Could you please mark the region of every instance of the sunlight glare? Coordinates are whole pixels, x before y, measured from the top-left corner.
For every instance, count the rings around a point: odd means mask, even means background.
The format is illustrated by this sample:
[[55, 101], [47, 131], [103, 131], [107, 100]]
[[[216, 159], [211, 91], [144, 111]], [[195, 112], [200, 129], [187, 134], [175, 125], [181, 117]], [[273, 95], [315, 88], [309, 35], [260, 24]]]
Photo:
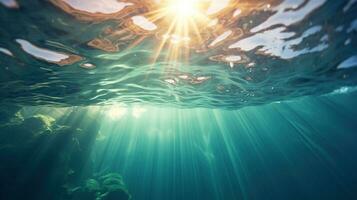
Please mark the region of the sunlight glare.
[[169, 0], [166, 8], [169, 13], [175, 16], [181, 20], [183, 20], [187, 18], [193, 17], [198, 14], [199, 10], [198, 9], [198, 0]]
[[110, 108], [109, 108], [106, 113], [109, 118], [114, 119], [121, 119], [125, 114], [126, 116], [127, 110], [127, 108], [122, 106], [114, 106]]

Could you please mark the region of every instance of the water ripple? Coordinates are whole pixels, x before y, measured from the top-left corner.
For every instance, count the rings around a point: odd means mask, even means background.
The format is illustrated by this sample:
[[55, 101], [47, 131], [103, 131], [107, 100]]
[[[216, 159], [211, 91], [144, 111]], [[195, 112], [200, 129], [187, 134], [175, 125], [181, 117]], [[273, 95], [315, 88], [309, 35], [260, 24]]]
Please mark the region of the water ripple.
[[[0, 75], [1, 103], [13, 103], [25, 105], [56, 105], [67, 106], [122, 103], [129, 104], [137, 103], [186, 107], [215, 107], [233, 109], [251, 105], [257, 105], [309, 95], [327, 94], [344, 87], [354, 87], [357, 83], [356, 58], [356, 1], [308, 0], [226, 1], [212, 1], [206, 12], [212, 20], [199, 30], [201, 35], [201, 42], [193, 36], [189, 38], [163, 34], [165, 28], [157, 21], [152, 21], [147, 13], [155, 6], [144, 1], [140, 3], [136, 1], [99, 1], [89, 0], [84, 3], [76, 0], [24, 1], [0, 0]], [[157, 56], [156, 50], [163, 39], [172, 41], [171, 45], [184, 44], [175, 48], [189, 52], [189, 57], [171, 62], [169, 48], [164, 46]]]

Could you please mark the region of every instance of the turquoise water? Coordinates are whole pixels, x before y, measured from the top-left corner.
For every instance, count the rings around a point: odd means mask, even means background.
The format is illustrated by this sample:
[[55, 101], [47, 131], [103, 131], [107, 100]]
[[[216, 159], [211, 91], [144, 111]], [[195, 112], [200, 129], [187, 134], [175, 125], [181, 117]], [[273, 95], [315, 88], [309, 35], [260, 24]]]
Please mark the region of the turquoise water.
[[[356, 86], [356, 74], [353, 68], [356, 64], [356, 28], [355, 3], [346, 1], [327, 1], [323, 0], [311, 1], [285, 1], [281, 2], [276, 0], [264, 4], [255, 2], [237, 4], [243, 10], [240, 18], [222, 21], [223, 30], [205, 30], [201, 35], [213, 32], [204, 43], [209, 46], [217, 38], [222, 38], [226, 30], [236, 31], [231, 38], [222, 41], [216, 47], [190, 47], [190, 62], [169, 62], [164, 58], [169, 54], [167, 48], [163, 48], [159, 57], [153, 65], [151, 61], [159, 42], [155, 33], [148, 33], [140, 44], [136, 41], [143, 37], [124, 25], [128, 17], [97, 22], [80, 20], [45, 1], [20, 1], [20, 9], [10, 9], [2, 6], [0, 19], [1, 27], [0, 47], [12, 55], [1, 53], [0, 61], [1, 65], [2, 102], [13, 102], [24, 105], [60, 105], [64, 106], [123, 103], [140, 103], [160, 106], [165, 104], [169, 106], [235, 109], [250, 105], [257, 105], [277, 101], [293, 99], [300, 96], [325, 94], [345, 86]], [[94, 45], [90, 42], [96, 39], [102, 41], [103, 45]], [[82, 60], [78, 62], [78, 58], [66, 59], [66, 56], [80, 56]], [[343, 62], [349, 59], [353, 59], [348, 63]]]
[[79, 0], [0, 0], [0, 199], [69, 200], [120, 200], [124, 199], [143, 200], [220, 200], [353, 199], [357, 199], [357, 137], [356, 110], [357, 58], [356, 42], [357, 18], [357, 1], [306, 0], [232, 1], [212, 1], [220, 5], [229, 2], [228, 6], [214, 14], [207, 15], [211, 21], [200, 24], [199, 37], [191, 32], [184, 37], [171, 34], [162, 35], [167, 30], [166, 17], [153, 22], [150, 14], [156, 7], [151, 1]]

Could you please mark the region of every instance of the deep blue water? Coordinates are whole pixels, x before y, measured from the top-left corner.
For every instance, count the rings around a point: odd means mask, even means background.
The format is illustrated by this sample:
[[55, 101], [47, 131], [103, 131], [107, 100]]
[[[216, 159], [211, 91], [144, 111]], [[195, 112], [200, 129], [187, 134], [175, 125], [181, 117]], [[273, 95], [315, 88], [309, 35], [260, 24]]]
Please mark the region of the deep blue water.
[[[357, 95], [356, 91], [357, 79], [357, 0], [269, 0], [263, 1], [239, 0], [207, 0], [192, 11], [186, 7], [182, 10], [176, 5], [167, 12], [159, 9], [169, 1], [130, 0], [124, 1], [106, 0], [0, 0], [0, 199], [63, 200], [257, 200], [300, 200], [305, 199], [357, 200]], [[186, 20], [191, 20], [188, 30], [179, 32]], [[190, 12], [192, 16], [185, 18], [181, 11]], [[174, 30], [168, 29], [173, 24]]]

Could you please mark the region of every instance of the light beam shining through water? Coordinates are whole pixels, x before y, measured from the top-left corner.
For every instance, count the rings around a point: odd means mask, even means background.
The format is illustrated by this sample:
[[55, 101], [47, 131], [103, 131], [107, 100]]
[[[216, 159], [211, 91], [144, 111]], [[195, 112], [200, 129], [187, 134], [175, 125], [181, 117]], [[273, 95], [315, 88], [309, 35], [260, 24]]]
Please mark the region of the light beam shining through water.
[[163, 26], [166, 26], [166, 29], [160, 37], [162, 41], [159, 45], [155, 56], [153, 61], [156, 61], [162, 50], [166, 45], [168, 49], [168, 55], [166, 60], [172, 63], [180, 61], [188, 61], [190, 52], [189, 48], [192, 43], [202, 43], [201, 33], [200, 29], [204, 28], [209, 20], [208, 15], [205, 15], [204, 9], [207, 8], [208, 1], [202, 0], [162, 0], [158, 5], [158, 9], [153, 11], [153, 19], [162, 19], [164, 22]]
[[320, 200], [355, 200], [357, 196], [357, 47], [357, 0], [0, 0], [0, 200]]
[[[355, 129], [357, 128], [353, 118], [357, 113], [354, 99], [357, 93], [334, 95], [317, 98], [309, 97], [297, 101], [276, 103], [258, 107], [247, 107], [237, 111], [230, 111], [206, 109], [190, 109], [160, 108], [156, 107], [128, 108], [133, 114], [125, 114], [120, 119], [107, 120], [108, 113], [122, 113], [121, 109], [110, 107], [105, 111], [101, 107], [66, 109], [26, 107], [21, 112], [25, 119], [36, 114], [48, 115], [57, 119], [49, 129], [65, 122], [83, 130], [83, 134], [75, 134], [75, 137], [88, 137], [88, 132], [98, 132], [95, 136], [95, 143], [89, 146], [79, 143], [80, 148], [89, 148], [91, 153], [90, 162], [86, 162], [89, 167], [94, 162], [94, 169], [100, 173], [107, 171], [114, 171], [122, 174], [133, 199], [143, 200], [150, 199], [160, 200], [175, 199], [197, 200], [204, 199], [216, 200], [247, 199], [259, 200], [264, 199], [332, 199], [350, 199], [356, 193], [353, 183], [357, 178], [355, 156], [357, 150]], [[143, 113], [142, 108], [148, 111]]]

